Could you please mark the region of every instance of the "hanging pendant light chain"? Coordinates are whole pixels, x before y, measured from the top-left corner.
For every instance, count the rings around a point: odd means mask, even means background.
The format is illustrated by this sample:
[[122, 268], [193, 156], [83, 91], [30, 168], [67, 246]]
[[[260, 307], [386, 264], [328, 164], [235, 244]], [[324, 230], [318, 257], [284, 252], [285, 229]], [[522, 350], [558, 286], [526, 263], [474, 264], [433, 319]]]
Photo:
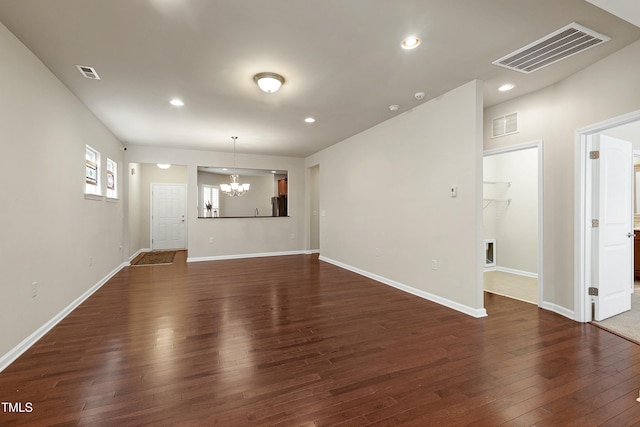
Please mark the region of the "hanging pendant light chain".
[[232, 136], [233, 143], [234, 165], [234, 170], [232, 175], [230, 176], [231, 182], [230, 184], [220, 184], [220, 188], [223, 193], [228, 195], [232, 197], [238, 196], [242, 196], [248, 192], [250, 188], [250, 184], [239, 184], [239, 177], [237, 173], [236, 150], [236, 144], [237, 136]]
[[232, 136], [232, 137], [234, 143], [233, 147], [234, 151], [234, 174], [237, 174], [236, 157], [236, 141], [238, 137], [236, 136]]

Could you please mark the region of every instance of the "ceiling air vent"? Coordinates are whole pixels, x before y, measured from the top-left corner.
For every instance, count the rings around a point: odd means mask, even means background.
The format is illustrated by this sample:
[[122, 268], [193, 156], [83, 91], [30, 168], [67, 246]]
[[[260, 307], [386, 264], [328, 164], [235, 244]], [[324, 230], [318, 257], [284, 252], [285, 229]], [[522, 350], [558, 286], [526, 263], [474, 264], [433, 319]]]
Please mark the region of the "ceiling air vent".
[[576, 23], [572, 23], [516, 51], [493, 62], [493, 64], [524, 73], [530, 73], [610, 40], [610, 38]]
[[100, 78], [94, 68], [89, 66], [75, 65], [84, 77], [89, 79], [100, 80]]
[[495, 138], [519, 132], [518, 131], [518, 113], [512, 113], [504, 116], [494, 118], [492, 122], [492, 137]]

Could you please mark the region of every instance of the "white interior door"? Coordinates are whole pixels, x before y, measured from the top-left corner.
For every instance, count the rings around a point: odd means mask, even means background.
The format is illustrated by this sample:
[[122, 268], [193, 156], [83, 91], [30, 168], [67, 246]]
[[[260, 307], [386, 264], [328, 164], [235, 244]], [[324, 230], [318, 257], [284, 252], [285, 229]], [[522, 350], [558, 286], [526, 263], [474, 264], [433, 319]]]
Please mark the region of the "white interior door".
[[629, 310], [631, 306], [631, 291], [633, 283], [633, 212], [632, 208], [633, 192], [633, 154], [631, 142], [597, 134], [594, 138], [595, 150], [599, 150], [599, 160], [594, 160], [593, 172], [594, 208], [594, 216], [599, 222], [598, 227], [593, 228], [593, 245], [594, 287], [598, 288], [598, 296], [594, 297], [595, 307], [594, 320], [602, 320]]
[[185, 220], [186, 206], [186, 187], [182, 184], [152, 184], [152, 215], [151, 220], [152, 236], [151, 249], [186, 249], [186, 224]]

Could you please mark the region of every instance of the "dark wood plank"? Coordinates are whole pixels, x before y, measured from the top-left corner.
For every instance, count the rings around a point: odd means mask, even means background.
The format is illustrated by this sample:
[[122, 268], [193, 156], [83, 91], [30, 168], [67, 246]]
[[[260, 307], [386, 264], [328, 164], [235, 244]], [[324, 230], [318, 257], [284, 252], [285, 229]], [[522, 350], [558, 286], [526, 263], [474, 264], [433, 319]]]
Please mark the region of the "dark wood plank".
[[402, 292], [305, 255], [185, 264], [186, 253], [180, 252], [172, 265], [125, 268], [0, 375], [0, 402], [32, 402], [32, 413], [0, 412], [0, 425], [33, 426], [68, 425], [364, 426], [496, 425], [632, 425], [640, 422], [640, 404], [635, 401], [640, 385], [640, 347], [594, 326], [574, 322], [525, 303], [490, 294], [484, 296], [489, 318], [475, 319]]

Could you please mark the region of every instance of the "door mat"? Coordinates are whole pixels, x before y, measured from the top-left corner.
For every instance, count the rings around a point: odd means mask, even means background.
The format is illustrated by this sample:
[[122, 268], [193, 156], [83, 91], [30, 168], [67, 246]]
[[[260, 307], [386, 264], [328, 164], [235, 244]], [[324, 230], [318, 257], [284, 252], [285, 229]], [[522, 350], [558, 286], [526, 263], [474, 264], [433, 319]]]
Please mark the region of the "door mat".
[[174, 258], [176, 254], [176, 251], [154, 251], [141, 254], [137, 257], [131, 262], [131, 266], [159, 265], [165, 265], [172, 264]]

